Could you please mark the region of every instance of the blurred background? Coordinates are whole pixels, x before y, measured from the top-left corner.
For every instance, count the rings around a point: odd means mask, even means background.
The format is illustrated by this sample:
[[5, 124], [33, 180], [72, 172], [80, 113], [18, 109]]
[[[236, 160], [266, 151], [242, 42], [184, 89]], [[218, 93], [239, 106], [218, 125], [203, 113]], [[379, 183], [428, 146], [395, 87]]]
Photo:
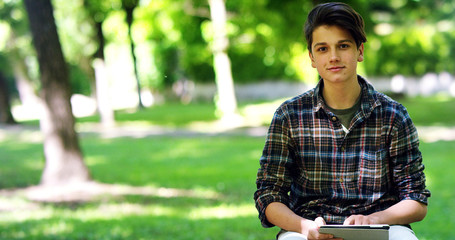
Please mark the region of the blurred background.
[[[146, 106], [179, 100], [185, 103], [200, 101], [213, 101], [216, 94], [213, 54], [215, 31], [210, 16], [210, 10], [206, 0], [175, 0], [171, 1], [131, 0], [131, 6], [127, 7], [121, 0], [79, 0], [71, 1], [53, 0], [55, 20], [65, 58], [69, 68], [74, 111], [78, 116], [94, 114], [96, 110], [96, 87], [102, 88], [112, 109], [134, 108], [140, 104]], [[454, 0], [395, 0], [367, 1], [344, 1], [351, 5], [364, 17], [368, 39], [366, 46], [364, 63], [360, 64], [360, 73], [372, 81], [379, 90], [414, 95], [427, 95], [441, 93], [455, 96], [453, 77], [455, 66], [452, 61], [455, 57]], [[302, 27], [309, 10], [321, 0], [266, 1], [230, 0], [225, 3], [227, 18], [224, 31], [229, 42], [225, 50], [229, 57], [238, 100], [261, 100], [292, 96], [314, 86], [318, 74], [311, 68], [302, 31]], [[3, 84], [2, 93], [9, 96], [13, 116], [19, 120], [36, 117], [34, 104], [40, 87], [38, 63], [34, 51], [26, 13], [20, 0], [5, 0], [0, 5], [0, 68]], [[106, 83], [97, 86], [94, 60], [102, 59], [105, 65], [104, 74]], [[131, 20], [127, 22], [128, 8], [132, 14]], [[141, 94], [139, 104], [138, 87]]]
[[[0, 239], [273, 239], [278, 229], [261, 229], [252, 198], [255, 177], [268, 124], [280, 103], [315, 86], [318, 80], [317, 71], [311, 67], [302, 27], [309, 11], [317, 4], [328, 1], [305, 0], [50, 0], [53, 16], [50, 22], [33, 22], [42, 29], [56, 27], [59, 40], [50, 42], [46, 52], [61, 49], [64, 59], [38, 59], [39, 46], [34, 46], [34, 41], [44, 36], [30, 30], [31, 13], [41, 12], [42, 8], [26, 9], [27, 0], [2, 0], [0, 8]], [[455, 0], [352, 0], [347, 2], [363, 16], [366, 26], [365, 61], [359, 64], [359, 73], [373, 83], [376, 88], [402, 103], [408, 110], [419, 131], [429, 187], [432, 192], [429, 215], [426, 220], [413, 226], [421, 239], [452, 239], [449, 226], [455, 224], [453, 200], [455, 193], [447, 184], [454, 180], [445, 170], [454, 167], [455, 134]], [[90, 174], [87, 179], [106, 185], [90, 185], [73, 189], [53, 187], [38, 191], [35, 186], [43, 185], [43, 171], [50, 158], [42, 154], [45, 137], [39, 126], [44, 113], [42, 97], [58, 91], [44, 84], [40, 69], [46, 61], [68, 70], [66, 77], [51, 81], [68, 83], [64, 90], [69, 93], [70, 111], [75, 118], [75, 125], [65, 125], [76, 130], [83, 154], [80, 160]], [[56, 182], [61, 180], [58, 172], [53, 174]], [[34, 0], [39, 4], [50, 1]]]

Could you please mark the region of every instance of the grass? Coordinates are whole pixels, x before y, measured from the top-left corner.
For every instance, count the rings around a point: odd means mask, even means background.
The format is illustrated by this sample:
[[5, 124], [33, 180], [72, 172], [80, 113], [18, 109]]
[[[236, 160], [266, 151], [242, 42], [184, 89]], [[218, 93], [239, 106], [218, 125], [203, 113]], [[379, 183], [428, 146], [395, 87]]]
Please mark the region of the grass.
[[[252, 198], [255, 187], [254, 181], [265, 137], [255, 137], [235, 135], [167, 136], [157, 136], [142, 138], [117, 138], [107, 139], [88, 134], [80, 139], [87, 164], [95, 180], [105, 183], [169, 188], [179, 190], [192, 190], [197, 194], [189, 196], [166, 197], [155, 195], [134, 195], [106, 196], [90, 202], [77, 202], [58, 204], [30, 202], [22, 196], [5, 196], [0, 194], [0, 239], [208, 239], [274, 239], [277, 229], [263, 229], [260, 225]], [[427, 184], [432, 193], [427, 218], [422, 222], [412, 225], [421, 240], [450, 239], [452, 235], [450, 227], [455, 225], [455, 208], [452, 202], [455, 197], [452, 185], [454, 178], [449, 171], [454, 168], [455, 141], [440, 141], [431, 143], [421, 142], [421, 148], [426, 168]], [[43, 165], [42, 144], [26, 136], [8, 135], [3, 137], [0, 129], [0, 189], [18, 188], [38, 184]], [[215, 119], [212, 105], [185, 106], [176, 104], [153, 107], [139, 113], [118, 112], [116, 118], [124, 124], [138, 123], [151, 125], [163, 124], [161, 117], [167, 121], [166, 126], [184, 127], [195, 121], [210, 121]], [[453, 126], [454, 111], [446, 111], [454, 105], [454, 100], [441, 101], [436, 99], [413, 99], [403, 101], [417, 125], [433, 125]], [[242, 105], [242, 109], [254, 112], [255, 106], [268, 109], [277, 107], [272, 104]], [[432, 113], [432, 122], [424, 114], [428, 108], [435, 109], [435, 105], [442, 104], [438, 114]], [[97, 118], [79, 119], [80, 123], [90, 123]], [[274, 109], [269, 115], [265, 113], [263, 122], [269, 122]], [[214, 192], [220, 197], [211, 197]]]
[[397, 100], [401, 103], [407, 108], [410, 115], [413, 121], [416, 125], [427, 126], [455, 126], [455, 98], [451, 98], [443, 95], [439, 96], [431, 97], [418, 97], [399, 99]]
[[451, 227], [455, 226], [455, 207], [452, 200], [455, 199], [455, 192], [453, 188], [454, 176], [451, 169], [455, 169], [455, 163], [453, 160], [453, 156], [455, 156], [455, 141], [438, 141], [440, 142], [428, 143], [422, 143], [420, 149], [423, 155], [426, 170], [425, 171], [427, 179], [427, 185], [432, 194], [429, 200], [428, 214], [424, 221], [413, 224], [413, 228], [421, 239], [453, 239], [453, 233]]
[[[182, 197], [168, 198], [153, 196], [138, 196], [132, 195], [86, 203], [58, 204], [38, 204], [38, 208], [31, 211], [8, 211], [0, 213], [0, 239], [196, 239], [272, 239], [275, 232], [262, 230], [257, 219], [252, 197], [255, 187], [254, 183], [258, 157], [261, 151], [263, 139], [255, 137], [226, 136], [193, 138], [189, 137], [157, 137], [137, 139], [127, 138], [111, 139], [83, 138], [82, 144], [87, 164], [96, 180], [104, 183], [123, 184], [138, 186], [155, 186], [178, 189], [192, 189], [201, 193], [199, 197]], [[7, 160], [1, 162], [2, 172], [0, 182], [4, 183], [3, 188], [9, 188], [24, 184], [20, 176], [28, 176], [28, 184], [37, 184], [43, 163], [37, 164], [33, 156], [38, 150], [36, 144], [25, 144], [19, 149], [2, 141], [0, 151], [7, 154]], [[205, 196], [204, 192], [215, 192], [223, 197], [213, 199]], [[4, 200], [2, 201], [15, 201], [18, 206], [24, 199]], [[14, 176], [7, 173], [16, 171], [18, 175]], [[24, 153], [16, 156], [18, 150]], [[21, 184], [15, 182], [19, 180]]]
[[[135, 111], [123, 110], [115, 112], [115, 118], [117, 122], [126, 124], [129, 123], [137, 123], [140, 119], [141, 123], [164, 126], [173, 127], [186, 125], [196, 121], [211, 121], [216, 120], [215, 111], [215, 105], [208, 103], [200, 103], [189, 106], [178, 103], [169, 103], [162, 105], [156, 105], [150, 108], [147, 108], [140, 111]], [[94, 116], [92, 117], [87, 117], [79, 119], [78, 122], [82, 123], [87, 122], [99, 122], [99, 116]]]
[[[201, 103], [189, 105], [185, 105], [177, 103], [169, 103], [162, 105], [158, 105], [138, 111], [123, 110], [115, 112], [116, 123], [123, 124], [130, 124], [155, 125], [171, 127], [186, 127], [195, 122], [204, 122], [216, 120], [215, 109], [214, 104], [208, 103]], [[446, 96], [436, 96], [434, 97], [424, 97], [398, 98], [396, 99], [406, 107], [414, 123], [419, 126], [455, 126], [455, 98], [451, 98]], [[285, 99], [280, 99], [275, 101], [269, 102], [239, 103], [239, 108], [242, 115], [250, 119], [253, 118], [257, 122], [263, 125], [268, 125], [276, 109]], [[99, 116], [92, 116], [76, 119], [79, 124], [99, 122]], [[38, 120], [31, 120], [22, 123], [29, 125], [39, 125]]]
[[[177, 127], [184, 127], [194, 122], [201, 121], [211, 121], [216, 120], [215, 111], [215, 105], [206, 103], [188, 106], [176, 103], [159, 105], [140, 111], [134, 112], [122, 111], [116, 112], [116, 121], [123, 123], [136, 123], [141, 122], [147, 124]], [[414, 123], [418, 126], [455, 126], [455, 99], [442, 95], [443, 96], [425, 97], [399, 98], [396, 99], [406, 107]], [[255, 121], [265, 125], [269, 124], [276, 109], [285, 99], [280, 99], [276, 101], [268, 102], [242, 103], [239, 106], [241, 114], [249, 119], [256, 118]], [[79, 119], [79, 123], [91, 122], [98, 121], [98, 117], [88, 117]]]

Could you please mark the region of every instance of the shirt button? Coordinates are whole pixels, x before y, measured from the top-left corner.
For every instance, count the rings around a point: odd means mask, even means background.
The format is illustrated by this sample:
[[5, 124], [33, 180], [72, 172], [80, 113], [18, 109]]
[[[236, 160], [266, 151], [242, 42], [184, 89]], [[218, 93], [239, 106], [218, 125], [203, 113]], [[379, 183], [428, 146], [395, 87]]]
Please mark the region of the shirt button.
[[330, 119], [334, 122], [337, 121], [338, 118], [335, 116], [334, 116]]

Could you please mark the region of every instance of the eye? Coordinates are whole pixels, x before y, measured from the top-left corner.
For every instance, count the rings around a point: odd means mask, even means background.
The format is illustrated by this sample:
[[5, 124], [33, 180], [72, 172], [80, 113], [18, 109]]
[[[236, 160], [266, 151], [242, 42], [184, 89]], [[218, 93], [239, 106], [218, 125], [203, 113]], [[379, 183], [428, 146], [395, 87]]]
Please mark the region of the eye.
[[343, 49], [349, 48], [351, 46], [348, 44], [340, 44], [340, 48]]
[[323, 52], [327, 51], [327, 47], [320, 47], [318, 48], [317, 49], [318, 52]]

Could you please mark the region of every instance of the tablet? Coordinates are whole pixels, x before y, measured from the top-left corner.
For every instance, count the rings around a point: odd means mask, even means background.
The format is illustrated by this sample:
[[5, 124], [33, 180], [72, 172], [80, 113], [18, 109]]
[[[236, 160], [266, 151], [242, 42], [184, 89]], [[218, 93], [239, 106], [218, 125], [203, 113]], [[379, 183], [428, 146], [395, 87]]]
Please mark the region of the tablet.
[[331, 234], [338, 238], [342, 238], [345, 240], [366, 240], [364, 239], [373, 240], [388, 240], [389, 234], [388, 236], [389, 225], [324, 225], [320, 226], [319, 233]]

